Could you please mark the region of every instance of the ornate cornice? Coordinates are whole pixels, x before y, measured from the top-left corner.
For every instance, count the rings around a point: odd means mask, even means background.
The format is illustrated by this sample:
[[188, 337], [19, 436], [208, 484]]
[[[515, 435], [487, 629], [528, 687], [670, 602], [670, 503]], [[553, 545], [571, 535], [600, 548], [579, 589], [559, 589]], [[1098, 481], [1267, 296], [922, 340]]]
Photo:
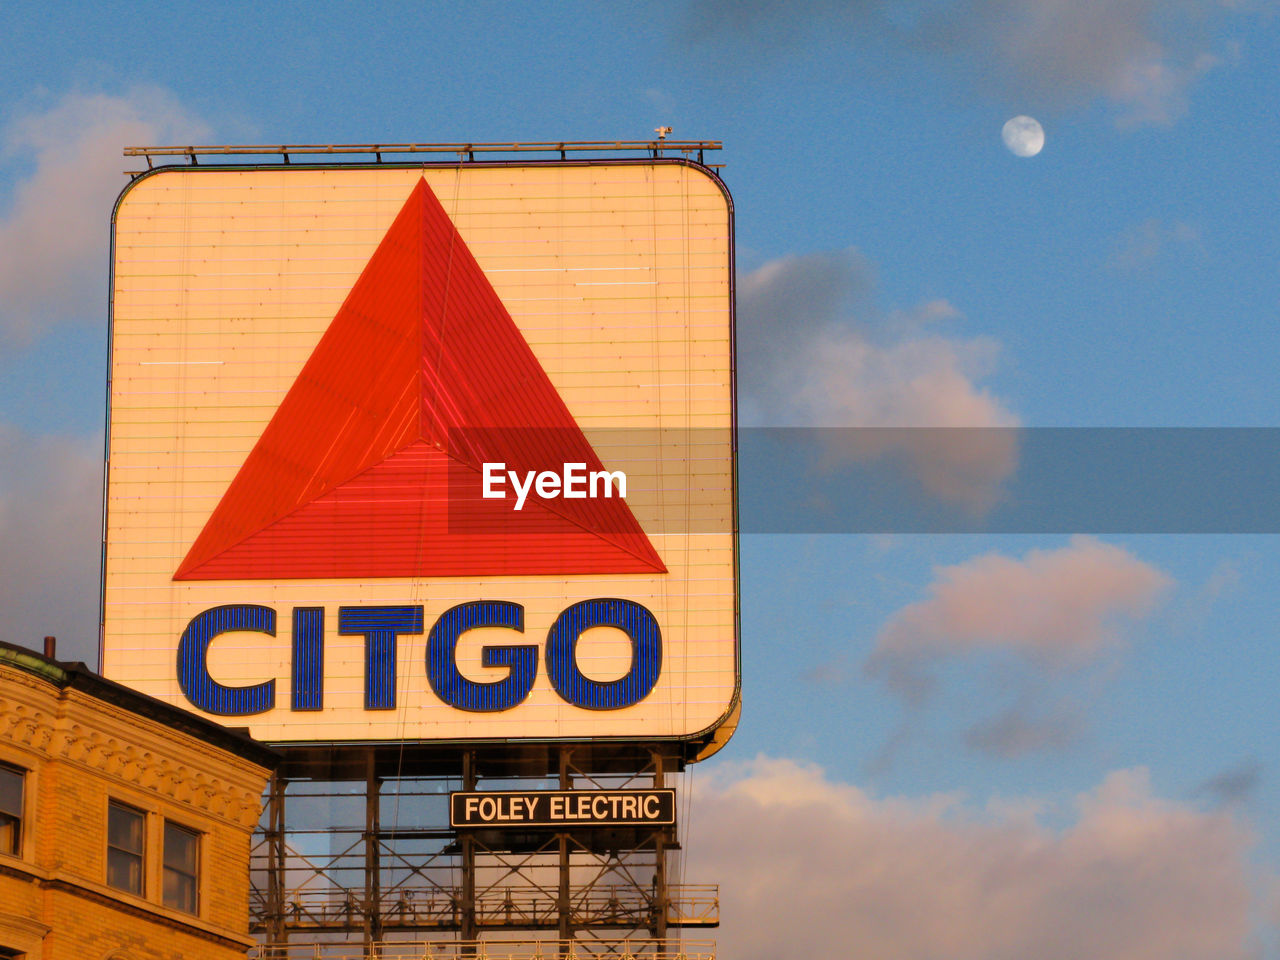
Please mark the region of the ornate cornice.
[[37, 752], [47, 754], [54, 735], [56, 715], [48, 710], [21, 699], [0, 693], [0, 738], [7, 739]]
[[263, 768], [184, 733], [74, 691], [63, 690], [39, 678], [0, 665], [0, 738], [51, 760], [74, 763], [109, 778], [147, 790], [250, 831], [257, 824], [261, 808], [261, 792], [265, 777]]
[[[261, 786], [244, 782], [247, 778], [223, 757], [205, 745], [174, 743], [173, 753], [188, 755], [180, 760], [146, 741], [151, 737], [140, 737], [138, 743], [83, 722], [68, 718], [54, 744], [53, 752], [62, 759], [94, 770], [105, 776], [140, 788], [251, 830], [257, 824], [261, 809]], [[226, 773], [218, 776], [220, 766]]]

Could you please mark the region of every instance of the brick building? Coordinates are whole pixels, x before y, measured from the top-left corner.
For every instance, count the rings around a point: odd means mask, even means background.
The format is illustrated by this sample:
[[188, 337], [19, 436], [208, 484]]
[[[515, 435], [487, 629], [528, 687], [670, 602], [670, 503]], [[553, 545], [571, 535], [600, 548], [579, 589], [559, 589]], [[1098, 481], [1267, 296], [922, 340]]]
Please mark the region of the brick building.
[[23, 957], [47, 960], [165, 960], [242, 958], [253, 942], [248, 935], [249, 858], [251, 834], [260, 814], [260, 797], [277, 759], [273, 752], [247, 737], [100, 677], [82, 665], [62, 663], [16, 646], [0, 643], [0, 958]]

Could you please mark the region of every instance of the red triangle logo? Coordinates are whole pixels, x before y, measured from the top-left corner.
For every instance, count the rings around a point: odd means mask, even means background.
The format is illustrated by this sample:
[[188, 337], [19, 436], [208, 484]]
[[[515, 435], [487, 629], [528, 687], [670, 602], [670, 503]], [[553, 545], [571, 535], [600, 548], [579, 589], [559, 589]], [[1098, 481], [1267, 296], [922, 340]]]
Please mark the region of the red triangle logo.
[[520, 475], [584, 462], [587, 471], [603, 470], [602, 465], [434, 193], [420, 180], [180, 566], [174, 580], [365, 578], [666, 572], [664, 564], [622, 498], [538, 499], [532, 492], [521, 511], [512, 510], [513, 501], [480, 497], [482, 464], [501, 462]]

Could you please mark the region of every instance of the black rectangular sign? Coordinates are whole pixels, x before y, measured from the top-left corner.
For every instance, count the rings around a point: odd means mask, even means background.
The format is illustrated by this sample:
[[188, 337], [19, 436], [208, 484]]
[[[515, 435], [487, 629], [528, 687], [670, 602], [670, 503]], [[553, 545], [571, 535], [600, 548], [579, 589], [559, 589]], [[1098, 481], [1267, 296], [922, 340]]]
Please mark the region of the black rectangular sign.
[[650, 826], [674, 825], [675, 821], [675, 791], [671, 789], [624, 789], [620, 790], [506, 791], [451, 792], [451, 826], [464, 828], [503, 827], [557, 827]]

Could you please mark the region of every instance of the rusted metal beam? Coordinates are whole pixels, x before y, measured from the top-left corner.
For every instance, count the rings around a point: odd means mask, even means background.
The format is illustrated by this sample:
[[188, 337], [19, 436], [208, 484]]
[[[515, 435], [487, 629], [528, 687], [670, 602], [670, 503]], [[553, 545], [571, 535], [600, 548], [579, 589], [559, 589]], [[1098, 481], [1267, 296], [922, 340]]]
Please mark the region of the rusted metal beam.
[[373, 945], [382, 939], [381, 897], [380, 884], [381, 875], [380, 852], [380, 781], [376, 774], [374, 753], [370, 751], [368, 755], [365, 783], [364, 884], [363, 924], [365, 943], [369, 956], [373, 956]]
[[[479, 935], [476, 904], [476, 853], [474, 837], [468, 832], [461, 837], [462, 857], [462, 887], [460, 936], [463, 941], [475, 941]], [[476, 768], [476, 756], [474, 751], [467, 751], [463, 758], [463, 790], [475, 790], [478, 782], [478, 774]]]
[[[558, 931], [561, 942], [560, 956], [568, 955], [566, 945], [573, 936], [570, 895], [571, 865], [570, 861], [569, 838], [567, 834], [561, 832], [557, 835], [558, 849], [558, 895], [557, 899]], [[570, 774], [570, 749], [562, 745], [559, 749], [559, 789], [564, 790], [571, 789], [572, 781]]]

